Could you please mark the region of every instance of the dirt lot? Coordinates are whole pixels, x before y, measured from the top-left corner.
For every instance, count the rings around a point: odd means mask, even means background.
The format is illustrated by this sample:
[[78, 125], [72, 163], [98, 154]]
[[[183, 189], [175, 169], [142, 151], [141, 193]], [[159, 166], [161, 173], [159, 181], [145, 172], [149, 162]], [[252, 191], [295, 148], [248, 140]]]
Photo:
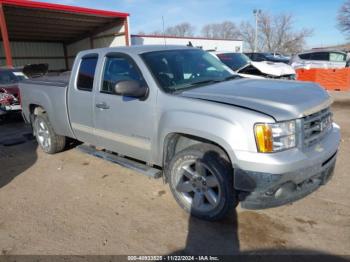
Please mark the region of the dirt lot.
[[[167, 185], [163, 185], [162, 179], [154, 180], [129, 170], [82, 153], [75, 148], [56, 155], [47, 155], [41, 152], [29, 135], [21, 122], [0, 123], [0, 154], [0, 253], [9, 254], [164, 254], [194, 253], [199, 254], [235, 254], [241, 252], [264, 250], [271, 252], [312, 252], [342, 255], [350, 253], [350, 165], [350, 100], [340, 99], [333, 107], [335, 114], [335, 120], [342, 126], [342, 141], [336, 169], [334, 177], [327, 185], [308, 197], [291, 205], [262, 211], [249, 211], [238, 208], [236, 212], [224, 221], [214, 223], [204, 222], [189, 217], [176, 204]], [[17, 141], [19, 145], [8, 145]], [[21, 138], [14, 142], [11, 138]]]

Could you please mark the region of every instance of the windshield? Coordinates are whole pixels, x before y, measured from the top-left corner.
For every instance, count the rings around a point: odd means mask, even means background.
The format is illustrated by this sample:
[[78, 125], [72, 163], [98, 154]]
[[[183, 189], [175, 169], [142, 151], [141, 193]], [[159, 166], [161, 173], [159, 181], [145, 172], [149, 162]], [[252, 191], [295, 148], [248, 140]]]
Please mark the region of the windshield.
[[29, 78], [20, 71], [10, 70], [0, 70], [0, 85], [4, 85], [13, 84], [17, 83], [25, 79], [27, 79]]
[[221, 61], [235, 71], [236, 71], [242, 68], [248, 64], [250, 64], [251, 60], [245, 55], [240, 53], [226, 53], [222, 54], [219, 54], [217, 55]]
[[173, 50], [159, 51], [146, 53], [141, 55], [143, 59], [163, 90], [170, 93], [196, 87], [202, 85], [227, 80], [238, 77], [234, 72], [212, 55], [199, 49], [180, 49], [178, 50]]

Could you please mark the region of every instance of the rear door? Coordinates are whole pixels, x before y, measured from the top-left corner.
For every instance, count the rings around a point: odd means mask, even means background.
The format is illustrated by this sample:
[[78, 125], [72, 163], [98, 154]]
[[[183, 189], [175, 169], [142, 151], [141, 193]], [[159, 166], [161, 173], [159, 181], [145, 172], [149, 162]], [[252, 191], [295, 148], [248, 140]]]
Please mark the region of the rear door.
[[78, 62], [77, 68], [73, 69], [72, 74], [75, 78], [71, 80], [68, 95], [68, 106], [70, 121], [73, 131], [77, 139], [81, 141], [96, 145], [96, 140], [94, 134], [94, 125], [93, 121], [94, 107], [94, 87], [96, 84], [95, 78], [98, 59], [98, 54], [89, 54], [82, 57]]
[[139, 69], [133, 59], [128, 55], [121, 53], [108, 53], [104, 59], [102, 73], [100, 76], [99, 87], [96, 91], [95, 98], [94, 114], [95, 118], [95, 133], [98, 138], [100, 146], [115, 152], [141, 160], [148, 162], [151, 158], [151, 145], [152, 135], [155, 131], [154, 100], [155, 96], [151, 89], [146, 99], [134, 98], [118, 95], [114, 91], [114, 87], [118, 82], [126, 80], [133, 80], [137, 81], [142, 85], [147, 85]]

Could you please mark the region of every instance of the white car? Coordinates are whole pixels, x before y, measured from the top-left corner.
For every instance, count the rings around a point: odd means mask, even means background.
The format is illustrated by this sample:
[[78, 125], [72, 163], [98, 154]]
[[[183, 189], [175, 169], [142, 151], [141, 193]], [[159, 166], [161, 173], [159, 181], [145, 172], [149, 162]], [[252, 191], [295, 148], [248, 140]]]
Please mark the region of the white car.
[[296, 72], [291, 66], [284, 63], [277, 63], [268, 61], [264, 61], [258, 62], [251, 61], [249, 57], [242, 53], [226, 52], [213, 52], [212, 54], [218, 58], [226, 65], [231, 69], [240, 75], [244, 77], [253, 78], [264, 78], [281, 79], [296, 80]]
[[334, 51], [324, 50], [322, 51], [311, 51], [298, 54], [293, 56], [291, 62], [292, 67], [295, 69], [304, 68], [302, 69], [321, 68], [326, 68], [324, 69], [331, 68], [329, 69], [336, 68], [344, 68], [347, 63], [347, 53], [339, 51]]

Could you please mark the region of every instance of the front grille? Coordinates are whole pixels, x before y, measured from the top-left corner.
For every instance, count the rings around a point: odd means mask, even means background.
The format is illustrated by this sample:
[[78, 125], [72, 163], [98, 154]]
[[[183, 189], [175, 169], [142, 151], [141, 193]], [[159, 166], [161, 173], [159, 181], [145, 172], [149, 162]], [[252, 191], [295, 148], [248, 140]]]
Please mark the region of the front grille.
[[303, 133], [304, 140], [304, 144], [307, 148], [308, 147], [316, 143], [322, 139], [332, 128], [332, 114], [329, 107], [316, 113], [310, 115], [303, 118], [303, 125], [304, 135]]

